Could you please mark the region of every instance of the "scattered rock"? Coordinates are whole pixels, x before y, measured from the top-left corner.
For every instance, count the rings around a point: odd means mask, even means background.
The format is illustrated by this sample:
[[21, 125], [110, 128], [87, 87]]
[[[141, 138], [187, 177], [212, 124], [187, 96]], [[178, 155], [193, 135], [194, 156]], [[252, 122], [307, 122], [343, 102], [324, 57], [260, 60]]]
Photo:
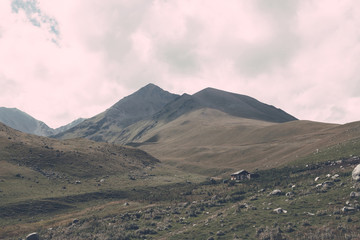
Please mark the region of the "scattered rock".
[[360, 164], [358, 164], [354, 169], [352, 173], [352, 179], [356, 181], [360, 181]]
[[356, 198], [360, 197], [360, 192], [351, 192], [350, 195], [351, 198]]
[[316, 182], [317, 181], [321, 178], [320, 177], [316, 177], [314, 181]]
[[275, 213], [279, 214], [283, 213], [287, 213], [287, 210], [285, 210], [281, 208], [277, 208], [273, 210]]
[[334, 175], [330, 178], [335, 179], [339, 177], [339, 174], [336, 174]]
[[282, 195], [282, 191], [278, 189], [273, 190], [271, 193], [270, 191], [270, 195], [274, 195], [277, 196]]
[[31, 233], [27, 235], [25, 239], [28, 240], [40, 240], [39, 236], [37, 232], [33, 232], [35, 233]]
[[287, 191], [286, 196], [290, 198], [293, 197], [294, 197], [295, 194], [292, 192], [288, 192]]
[[354, 212], [356, 209], [353, 207], [344, 207], [342, 208], [342, 212], [345, 212], [343, 213], [348, 212]]

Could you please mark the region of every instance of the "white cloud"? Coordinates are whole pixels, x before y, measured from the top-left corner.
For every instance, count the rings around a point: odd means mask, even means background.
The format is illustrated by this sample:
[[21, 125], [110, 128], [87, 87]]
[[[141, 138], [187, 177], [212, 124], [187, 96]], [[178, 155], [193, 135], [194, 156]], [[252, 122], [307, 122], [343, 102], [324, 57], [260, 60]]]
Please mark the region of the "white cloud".
[[213, 0], [179, 0], [169, 1], [161, 0], [111, 1], [101, 2], [93, 0], [63, 1], [8, 0], [0, 2], [0, 67], [0, 82], [5, 90], [1, 90], [0, 105], [17, 107], [55, 127], [69, 122], [78, 117], [90, 117], [108, 108], [118, 100], [150, 82], [176, 93], [193, 93], [209, 86], [249, 95], [281, 108], [302, 119], [343, 123], [360, 119], [357, 109], [360, 89], [358, 63], [360, 59], [360, 4], [354, 0], [339, 1], [333, 0], [304, 0], [244, 1], [230, 0], [221, 2]]

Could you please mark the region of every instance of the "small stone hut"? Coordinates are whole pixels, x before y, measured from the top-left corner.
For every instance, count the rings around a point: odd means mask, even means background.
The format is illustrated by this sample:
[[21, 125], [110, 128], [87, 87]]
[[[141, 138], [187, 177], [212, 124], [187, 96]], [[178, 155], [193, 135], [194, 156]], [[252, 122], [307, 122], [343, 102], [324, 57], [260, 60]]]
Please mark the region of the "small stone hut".
[[249, 172], [245, 170], [241, 170], [236, 172], [232, 174], [231, 175], [231, 180], [235, 181], [250, 180], [250, 179], [259, 177], [260, 176], [256, 173], [249, 173]]

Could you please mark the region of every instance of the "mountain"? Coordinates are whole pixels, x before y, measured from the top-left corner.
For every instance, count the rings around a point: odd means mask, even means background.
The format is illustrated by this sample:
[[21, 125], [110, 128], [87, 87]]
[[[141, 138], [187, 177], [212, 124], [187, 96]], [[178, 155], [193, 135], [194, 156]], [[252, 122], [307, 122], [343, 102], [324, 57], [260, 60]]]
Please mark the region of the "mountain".
[[[85, 118], [79, 118], [66, 125], [59, 127], [55, 129], [53, 129], [53, 133], [51, 135], [53, 135], [61, 133], [70, 129], [73, 127], [74, 127], [79, 124], [86, 120]], [[46, 135], [49, 136], [50, 136], [50, 135]]]
[[86, 119], [80, 118], [64, 126], [54, 129], [49, 127], [45, 123], [34, 118], [28, 114], [16, 108], [12, 108], [0, 107], [0, 122], [1, 122], [10, 127], [23, 132], [40, 136], [48, 136], [58, 134], [71, 128], [75, 126]]
[[271, 122], [285, 122], [297, 120], [296, 118], [288, 114], [282, 110], [266, 104], [248, 96], [232, 93], [211, 88], [207, 88], [192, 95], [185, 94], [175, 100], [167, 105], [158, 113], [154, 116], [157, 120], [162, 119], [169, 121], [173, 120], [187, 113], [200, 109], [208, 108], [218, 110], [233, 116], [242, 118], [253, 119]]
[[43, 136], [48, 136], [54, 134], [53, 129], [52, 129], [45, 124], [45, 123], [34, 118], [28, 114], [19, 110], [15, 108], [10, 108], [0, 107], [0, 122], [1, 122], [17, 130], [27, 133]]
[[180, 96], [163, 90], [153, 84], [149, 84], [128, 97], [124, 98], [107, 110], [94, 117], [83, 122], [70, 130], [57, 135], [54, 137], [65, 139], [69, 138], [84, 137], [97, 141], [106, 141], [124, 144], [125, 143], [132, 142], [143, 135], [148, 130], [157, 126], [163, 122], [170, 122], [183, 115], [199, 109], [204, 109], [206, 108], [215, 109], [236, 117], [267, 121], [270, 122], [284, 122], [296, 120], [296, 118], [277, 108], [260, 102], [253, 98], [243, 95], [223, 91], [211, 88], [207, 88], [193, 95], [184, 94]]
[[136, 92], [122, 99], [104, 112], [84, 121], [80, 124], [73, 128], [57, 135], [54, 137], [64, 139], [71, 138], [84, 137], [98, 141], [108, 141], [113, 136], [120, 134], [123, 129], [141, 120], [144, 120], [150, 118], [164, 107], [168, 103], [172, 101], [178, 97], [178, 95], [170, 93], [153, 84], [149, 84]]

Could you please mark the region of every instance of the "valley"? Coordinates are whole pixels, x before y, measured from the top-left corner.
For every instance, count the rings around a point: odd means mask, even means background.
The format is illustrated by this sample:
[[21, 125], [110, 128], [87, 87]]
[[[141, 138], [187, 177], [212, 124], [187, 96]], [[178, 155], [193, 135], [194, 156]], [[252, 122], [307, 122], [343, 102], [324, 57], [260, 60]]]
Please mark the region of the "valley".
[[[150, 83], [133, 94], [122, 99], [107, 110], [52, 137], [37, 136], [15, 130], [4, 124], [0, 124], [0, 239], [24, 239], [28, 233], [36, 232], [40, 239], [334, 239], [359, 239], [360, 183], [352, 179], [352, 171], [360, 162], [360, 121], [341, 125], [299, 120], [280, 109], [260, 102], [250, 97], [208, 88], [192, 95], [178, 95], [167, 92]], [[230, 175], [242, 168], [260, 177], [236, 182], [230, 180]]]

